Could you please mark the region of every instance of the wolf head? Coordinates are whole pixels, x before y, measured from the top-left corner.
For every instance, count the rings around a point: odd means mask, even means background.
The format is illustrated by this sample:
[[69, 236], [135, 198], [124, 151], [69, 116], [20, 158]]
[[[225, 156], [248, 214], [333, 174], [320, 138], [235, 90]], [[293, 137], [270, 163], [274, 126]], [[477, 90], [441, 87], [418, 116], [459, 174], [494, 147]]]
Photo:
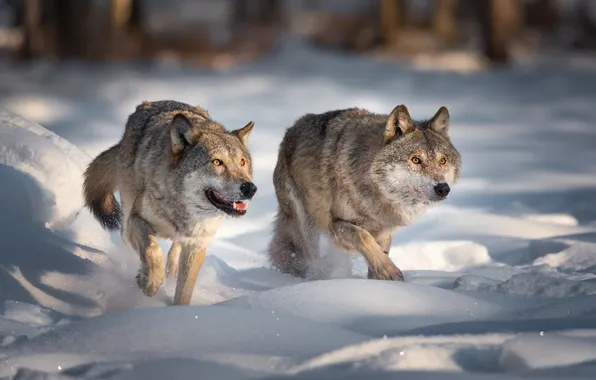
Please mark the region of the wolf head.
[[450, 141], [449, 132], [450, 117], [447, 108], [441, 107], [430, 120], [422, 122], [414, 122], [411, 118], [407, 109], [403, 104], [395, 107], [389, 116], [382, 137], [382, 147], [375, 159], [372, 166], [373, 179], [381, 190], [390, 200], [404, 204], [413, 205], [431, 204], [445, 200], [450, 192], [450, 188], [459, 178], [461, 162], [460, 155]]
[[255, 123], [250, 122], [242, 128], [227, 133], [219, 124], [208, 120], [198, 123], [194, 123], [181, 113], [174, 116], [170, 125], [170, 135], [172, 154], [174, 165], [174, 177], [177, 182], [176, 188], [182, 193], [180, 197], [189, 212], [196, 211], [196, 215], [213, 214], [225, 214], [237, 217], [246, 214], [248, 202], [255, 195], [257, 188], [251, 180], [252, 174], [252, 166], [251, 157], [247, 149], [248, 137]]

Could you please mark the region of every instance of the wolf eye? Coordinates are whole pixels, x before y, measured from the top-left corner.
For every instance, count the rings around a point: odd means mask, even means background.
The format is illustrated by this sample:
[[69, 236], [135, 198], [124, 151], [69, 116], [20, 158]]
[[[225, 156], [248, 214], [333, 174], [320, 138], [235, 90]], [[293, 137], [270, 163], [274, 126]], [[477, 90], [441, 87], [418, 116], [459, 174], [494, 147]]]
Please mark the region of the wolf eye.
[[223, 162], [219, 159], [216, 159], [212, 160], [212, 162], [215, 166], [219, 166], [223, 164]]
[[415, 156], [411, 158], [411, 161], [415, 164], [419, 164], [421, 163], [421, 159], [419, 157]]
[[243, 157], [240, 161], [240, 165], [243, 166], [247, 165], [246, 164], [246, 161]]
[[442, 159], [441, 157], [440, 163], [441, 165], [445, 165], [447, 162], [447, 160], [444, 156]]

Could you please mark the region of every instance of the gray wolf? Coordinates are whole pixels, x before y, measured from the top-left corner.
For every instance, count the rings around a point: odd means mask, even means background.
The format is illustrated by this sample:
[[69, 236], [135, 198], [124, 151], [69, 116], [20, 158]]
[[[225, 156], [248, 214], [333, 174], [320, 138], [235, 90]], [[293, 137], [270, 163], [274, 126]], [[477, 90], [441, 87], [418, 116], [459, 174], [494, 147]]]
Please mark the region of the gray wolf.
[[[121, 236], [130, 248], [140, 255], [141, 268], [137, 277], [137, 284], [146, 296], [154, 296], [164, 280], [164, 276], [177, 277], [174, 304], [189, 305], [206, 251], [224, 216], [239, 217], [246, 214], [248, 202], [258, 190], [252, 181], [252, 162], [247, 146], [248, 137], [254, 125], [252, 121], [242, 128], [229, 131], [212, 119], [205, 109], [170, 100], [141, 103], [128, 118], [122, 138], [118, 143], [100, 154], [90, 163], [84, 175], [84, 192], [85, 204], [104, 228], [112, 230], [120, 228]], [[163, 254], [156, 238], [166, 238], [172, 241], [165, 267]], [[114, 190], [119, 190], [121, 205], [116, 201]]]
[[354, 108], [335, 110], [320, 114], [305, 114], [287, 129], [280, 145], [273, 178], [278, 207], [274, 222], [273, 236], [268, 248], [269, 262], [279, 271], [303, 278], [313, 275], [310, 266], [319, 253], [318, 244], [321, 234], [325, 233], [342, 251], [358, 251], [368, 263], [368, 278], [404, 281], [403, 274], [388, 256], [393, 233], [410, 224], [430, 206], [446, 199], [452, 186], [459, 178], [461, 162], [460, 154], [452, 144], [449, 137], [450, 116], [446, 107], [441, 107], [430, 120], [413, 121], [406, 106], [398, 105], [389, 115], [372, 113], [364, 109]]

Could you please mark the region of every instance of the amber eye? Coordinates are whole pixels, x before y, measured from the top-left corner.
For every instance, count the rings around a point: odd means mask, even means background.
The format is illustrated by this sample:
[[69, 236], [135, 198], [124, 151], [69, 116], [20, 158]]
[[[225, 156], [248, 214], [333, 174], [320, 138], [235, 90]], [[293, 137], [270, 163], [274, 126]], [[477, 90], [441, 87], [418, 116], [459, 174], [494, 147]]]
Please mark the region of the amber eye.
[[243, 166], [247, 165], [246, 164], [246, 161], [243, 157], [240, 161], [240, 165]]
[[415, 156], [411, 158], [411, 161], [415, 164], [419, 164], [421, 163], [421, 159], [419, 157]]
[[445, 165], [447, 162], [447, 160], [444, 156], [442, 159], [441, 157], [440, 163], [441, 165]]
[[219, 166], [223, 164], [223, 162], [219, 159], [216, 159], [212, 160], [212, 162], [215, 166]]

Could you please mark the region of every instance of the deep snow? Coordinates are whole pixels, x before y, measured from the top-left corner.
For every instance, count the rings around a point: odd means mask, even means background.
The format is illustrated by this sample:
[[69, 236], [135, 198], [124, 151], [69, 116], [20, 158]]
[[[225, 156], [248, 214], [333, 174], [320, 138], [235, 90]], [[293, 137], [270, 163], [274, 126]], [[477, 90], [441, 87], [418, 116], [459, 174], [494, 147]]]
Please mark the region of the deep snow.
[[[431, 370], [434, 378], [451, 379], [502, 378], [592, 378], [596, 370], [596, 190], [593, 109], [596, 99], [596, 69], [566, 61], [528, 62], [512, 68], [465, 75], [431, 71], [322, 52], [292, 42], [260, 62], [218, 73], [172, 66], [64, 65], [37, 63], [27, 67], [4, 66], [0, 72], [0, 258], [1, 262], [0, 377], [27, 379], [116, 379], [207, 378], [230, 379], [294, 376], [298, 378], [389, 378], [397, 370], [406, 378], [425, 378]], [[404, 271], [406, 283], [365, 280], [366, 265], [360, 257], [339, 254], [323, 240], [328, 254], [320, 263], [329, 280], [303, 281], [269, 270], [264, 255], [276, 206], [271, 181], [278, 145], [285, 129], [301, 114], [355, 105], [386, 113], [399, 103], [405, 103], [414, 117], [429, 117], [443, 104], [451, 111], [453, 140], [463, 157], [463, 174], [450, 199], [395, 236], [390, 255]], [[256, 125], [249, 142], [259, 191], [245, 218], [225, 221], [207, 255], [190, 307], [167, 307], [173, 295], [173, 283], [167, 283], [154, 299], [145, 298], [135, 286], [138, 259], [122, 245], [118, 233], [105, 233], [82, 206], [81, 175], [90, 159], [120, 138], [125, 118], [141, 100], [174, 99], [207, 107], [213, 117], [232, 129], [254, 119]], [[166, 252], [170, 242], [160, 240]]]

